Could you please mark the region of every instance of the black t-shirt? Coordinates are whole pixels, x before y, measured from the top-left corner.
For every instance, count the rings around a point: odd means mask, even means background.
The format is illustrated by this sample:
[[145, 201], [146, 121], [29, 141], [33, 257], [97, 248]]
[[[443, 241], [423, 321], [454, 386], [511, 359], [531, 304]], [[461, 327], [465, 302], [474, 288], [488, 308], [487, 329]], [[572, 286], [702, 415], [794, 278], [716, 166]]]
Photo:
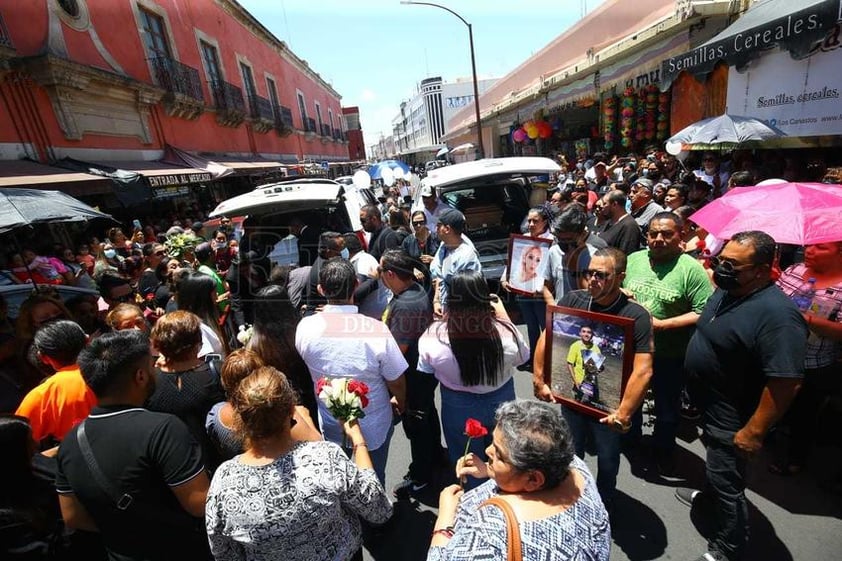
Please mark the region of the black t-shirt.
[[111, 561], [206, 561], [211, 557], [201, 518], [194, 518], [184, 511], [171, 489], [187, 482], [204, 472], [201, 449], [184, 424], [176, 416], [128, 406], [94, 407], [86, 421], [85, 430], [94, 456], [102, 472], [119, 493], [130, 494], [134, 501], [125, 511], [118, 509], [112, 498], [96, 483], [81, 453], [74, 429], [60, 445], [55, 486], [60, 494], [74, 494], [97, 524]]
[[709, 300], [701, 314], [687, 349], [685, 366], [702, 405], [706, 407], [705, 426], [711, 435], [727, 438], [743, 427], [756, 409], [767, 377], [799, 377], [803, 375], [807, 334], [806, 323], [796, 307], [773, 283], [746, 297], [735, 299], [718, 289]]
[[628, 255], [640, 249], [641, 247], [641, 231], [639, 227], [632, 216], [627, 214], [617, 222], [612, 224], [601, 231], [598, 235], [610, 246], [619, 249]]
[[634, 319], [634, 353], [654, 353], [654, 342], [651, 316], [649, 312], [639, 304], [628, 298], [622, 291], [616, 301], [608, 306], [602, 306], [593, 300], [587, 290], [575, 290], [567, 293], [557, 303], [561, 306]]
[[205, 429], [206, 416], [214, 405], [226, 399], [224, 391], [221, 386], [218, 373], [213, 371], [209, 364], [205, 363], [193, 369], [182, 372], [169, 372], [157, 371], [156, 390], [146, 403], [147, 410], [173, 414], [185, 423], [193, 436], [202, 446], [205, 456], [205, 465], [212, 471], [220, 461]]
[[400, 345], [408, 345], [408, 351], [404, 354], [410, 369], [415, 370], [418, 362], [418, 340], [432, 322], [433, 317], [431, 304], [427, 294], [418, 283], [413, 283], [409, 288], [400, 294], [395, 294], [387, 307], [384, 315], [386, 324], [396, 341]]
[[379, 261], [381, 256], [389, 249], [394, 249], [400, 246], [400, 240], [396, 231], [387, 226], [383, 226], [379, 231], [372, 233], [367, 252]]

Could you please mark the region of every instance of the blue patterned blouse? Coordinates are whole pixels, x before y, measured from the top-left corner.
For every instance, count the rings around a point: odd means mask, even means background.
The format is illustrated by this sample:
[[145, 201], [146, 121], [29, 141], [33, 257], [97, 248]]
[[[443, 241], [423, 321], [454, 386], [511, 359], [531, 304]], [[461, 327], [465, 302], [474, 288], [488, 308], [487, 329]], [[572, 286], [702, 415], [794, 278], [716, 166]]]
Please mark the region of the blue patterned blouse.
[[[581, 497], [573, 506], [562, 512], [542, 519], [519, 523], [523, 549], [523, 561], [608, 561], [611, 543], [610, 526], [607, 512], [598, 494], [594, 480], [583, 461], [575, 456], [570, 468], [580, 471], [585, 479], [585, 487]], [[457, 511], [454, 535], [446, 547], [431, 547], [426, 561], [467, 561], [480, 559], [488, 561], [505, 561], [507, 552], [507, 537], [505, 516], [498, 508], [490, 506], [479, 509], [479, 505], [485, 500], [497, 494], [497, 487], [492, 479], [463, 496]]]

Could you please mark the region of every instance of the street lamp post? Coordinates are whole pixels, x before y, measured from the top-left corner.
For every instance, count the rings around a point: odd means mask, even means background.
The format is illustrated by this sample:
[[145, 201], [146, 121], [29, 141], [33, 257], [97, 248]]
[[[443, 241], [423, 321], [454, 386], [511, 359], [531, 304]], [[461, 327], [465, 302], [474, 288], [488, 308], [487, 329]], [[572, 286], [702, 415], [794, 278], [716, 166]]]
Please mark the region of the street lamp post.
[[418, 2], [410, 0], [401, 0], [400, 4], [413, 5], [421, 5], [435, 7], [447, 11], [456, 17], [466, 25], [468, 29], [471, 59], [474, 97], [475, 114], [477, 133], [477, 141], [476, 150], [478, 159], [484, 158], [484, 151], [482, 137], [482, 132], [480, 110], [476, 66], [472, 30], [472, 25], [465, 20], [461, 15], [449, 8], [438, 4], [426, 2]]

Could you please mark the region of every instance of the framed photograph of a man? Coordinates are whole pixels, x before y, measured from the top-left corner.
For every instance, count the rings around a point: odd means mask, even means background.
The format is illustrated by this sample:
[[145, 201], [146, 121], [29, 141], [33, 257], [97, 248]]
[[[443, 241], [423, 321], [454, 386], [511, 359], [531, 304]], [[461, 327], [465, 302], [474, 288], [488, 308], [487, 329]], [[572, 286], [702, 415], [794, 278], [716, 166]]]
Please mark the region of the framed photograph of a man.
[[552, 243], [552, 239], [538, 238], [520, 235], [511, 235], [509, 241], [507, 272], [509, 288], [512, 292], [532, 296], [543, 290], [547, 257]]
[[634, 352], [634, 319], [614, 316], [558, 306], [547, 306], [547, 343], [545, 347], [545, 381], [555, 397], [572, 408], [598, 418], [616, 411], [622, 398], [628, 378], [633, 368]]

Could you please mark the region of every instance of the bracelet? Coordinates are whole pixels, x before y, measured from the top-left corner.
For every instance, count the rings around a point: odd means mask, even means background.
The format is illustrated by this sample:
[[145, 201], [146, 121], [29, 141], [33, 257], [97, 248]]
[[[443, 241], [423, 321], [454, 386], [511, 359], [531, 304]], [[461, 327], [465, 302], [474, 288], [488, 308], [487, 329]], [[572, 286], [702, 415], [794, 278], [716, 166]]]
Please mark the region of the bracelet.
[[354, 444], [352, 448], [355, 449], [362, 447], [367, 448], [367, 445], [364, 441], [363, 443], [355, 444]]
[[454, 526], [448, 526], [444, 528], [437, 529], [432, 532], [432, 536], [434, 537], [437, 535], [442, 535], [449, 539], [453, 537], [454, 533]]

